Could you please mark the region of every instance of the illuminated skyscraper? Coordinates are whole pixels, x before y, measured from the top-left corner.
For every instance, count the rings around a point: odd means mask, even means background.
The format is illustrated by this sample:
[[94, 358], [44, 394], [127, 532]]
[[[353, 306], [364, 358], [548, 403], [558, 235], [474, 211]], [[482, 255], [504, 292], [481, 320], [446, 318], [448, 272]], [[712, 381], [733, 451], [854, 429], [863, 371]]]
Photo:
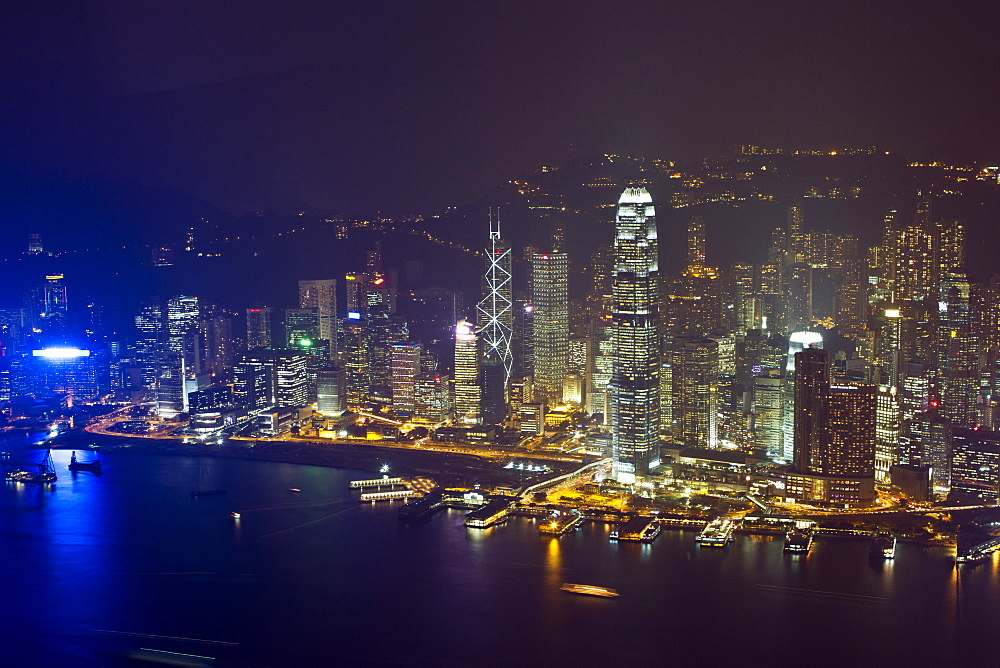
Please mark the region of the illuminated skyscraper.
[[659, 345], [657, 329], [658, 301], [658, 263], [655, 212], [651, 196], [645, 188], [630, 187], [625, 190], [619, 199], [616, 219], [615, 262], [612, 321], [615, 355], [610, 386], [612, 410], [613, 477], [621, 482], [630, 483], [659, 465]]
[[828, 352], [820, 348], [808, 348], [794, 354], [793, 411], [793, 444], [794, 448], [793, 461], [796, 467], [803, 472], [816, 471], [822, 446], [822, 437], [824, 398], [830, 382], [830, 357]]
[[318, 317], [318, 338], [330, 341], [330, 358], [334, 359], [337, 355], [337, 326], [336, 279], [324, 279], [322, 280], [302, 280], [298, 281], [299, 297], [299, 306], [303, 309], [315, 309]]
[[271, 346], [271, 309], [267, 307], [247, 308], [247, 346], [249, 350], [260, 348], [265, 348]]
[[166, 347], [173, 352], [182, 352], [183, 348], [182, 342], [184, 335], [197, 330], [199, 326], [200, 316], [199, 301], [197, 297], [189, 296], [178, 296], [170, 299], [167, 304], [167, 319], [166, 323], [167, 333]]
[[801, 200], [793, 202], [788, 208], [786, 241], [787, 245], [787, 257], [786, 261], [788, 265], [805, 262], [807, 258], [808, 235], [802, 231], [803, 216]]
[[784, 420], [785, 386], [786, 379], [781, 377], [777, 370], [771, 370], [767, 373], [753, 377], [752, 398], [753, 431], [755, 444], [762, 449], [773, 459], [785, 459], [783, 424]]
[[339, 416], [347, 409], [346, 384], [347, 377], [346, 369], [338, 366], [329, 366], [319, 370], [317, 376], [317, 411], [323, 415], [332, 416]]
[[814, 472], [834, 476], [874, 478], [876, 457], [876, 388], [872, 386], [832, 385], [826, 389], [821, 429], [820, 450], [812, 453], [812, 465]]
[[875, 431], [876, 438], [875, 451], [875, 477], [878, 482], [885, 484], [890, 482], [890, 470], [893, 465], [900, 463], [899, 448], [902, 420], [902, 415], [899, 399], [899, 393], [896, 387], [880, 385], [877, 391], [876, 420]]
[[455, 330], [455, 372], [454, 376], [455, 384], [455, 408], [456, 418], [468, 422], [473, 422], [477, 421], [480, 408], [480, 394], [479, 351], [478, 340], [472, 324], [464, 320], [460, 320], [457, 324]]
[[714, 448], [718, 443], [718, 412], [719, 346], [718, 342], [707, 338], [691, 337], [674, 339], [671, 343], [668, 353], [672, 373], [671, 408], [675, 439], [689, 446]]
[[941, 399], [941, 414], [957, 426], [972, 426], [975, 422], [975, 403], [979, 382], [978, 366], [980, 347], [977, 342], [975, 307], [972, 297], [972, 286], [964, 273], [951, 273], [940, 285], [937, 341], [938, 371]]
[[349, 312], [348, 316], [343, 325], [343, 335], [341, 348], [347, 379], [347, 403], [352, 408], [367, 408], [369, 399], [372, 375], [369, 360], [369, 328], [359, 312]]
[[416, 407], [416, 379], [420, 372], [420, 345], [416, 343], [400, 343], [391, 345], [391, 357], [392, 371], [391, 384], [393, 413], [402, 417], [409, 417], [414, 414]]
[[705, 232], [704, 222], [702, 216], [692, 216], [689, 221], [688, 232], [687, 266], [685, 272], [687, 275], [700, 276], [705, 266], [706, 255]]
[[302, 308], [298, 309], [283, 309], [284, 348], [310, 348], [319, 339], [320, 317], [315, 308]]
[[557, 242], [551, 253], [535, 254], [532, 262], [534, 383], [535, 397], [553, 403], [561, 402], [564, 377], [568, 370], [569, 337], [568, 284], [568, 255]]
[[480, 325], [478, 333], [482, 343], [483, 359], [498, 363], [503, 367], [503, 387], [509, 382], [512, 372], [512, 351], [511, 347], [513, 324], [511, 257], [510, 247], [501, 240], [499, 219], [494, 223], [491, 216], [490, 225], [490, 243], [486, 250], [486, 265], [484, 285], [485, 295], [477, 307]]
[[164, 312], [162, 303], [158, 301], [150, 301], [142, 304], [134, 320], [138, 333], [135, 344], [136, 352], [141, 355], [150, 355], [160, 352], [165, 339]]

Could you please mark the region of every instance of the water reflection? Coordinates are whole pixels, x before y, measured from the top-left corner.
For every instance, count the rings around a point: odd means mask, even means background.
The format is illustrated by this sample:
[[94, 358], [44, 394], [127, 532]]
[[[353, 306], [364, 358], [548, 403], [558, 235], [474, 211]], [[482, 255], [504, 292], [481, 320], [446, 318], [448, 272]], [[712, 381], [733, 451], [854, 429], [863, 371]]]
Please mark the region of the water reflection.
[[550, 586], [560, 586], [563, 580], [563, 567], [561, 553], [560, 539], [558, 537], [548, 538], [545, 556], [545, 565], [547, 576], [547, 584]]

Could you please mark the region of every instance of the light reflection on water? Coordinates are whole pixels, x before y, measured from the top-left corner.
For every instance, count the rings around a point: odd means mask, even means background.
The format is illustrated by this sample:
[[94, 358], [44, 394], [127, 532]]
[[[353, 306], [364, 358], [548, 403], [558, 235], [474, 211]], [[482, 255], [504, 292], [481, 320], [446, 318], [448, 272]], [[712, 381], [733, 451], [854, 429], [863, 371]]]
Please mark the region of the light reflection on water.
[[[518, 517], [491, 529], [466, 529], [461, 511], [445, 510], [424, 523], [400, 525], [393, 505], [354, 506], [346, 482], [370, 473], [235, 460], [129, 455], [104, 456], [104, 476], [68, 475], [69, 452], [52, 452], [60, 478], [53, 491], [29, 485], [0, 488], [0, 550], [8, 576], [1, 629], [21, 642], [47, 637], [53, 665], [105, 665], [103, 652], [128, 646], [129, 639], [90, 629], [211, 639], [239, 643], [230, 653], [238, 661], [252, 656], [264, 665], [316, 665], [332, 656], [348, 660], [529, 664], [650, 663], [640, 650], [652, 636], [676, 658], [693, 657], [697, 649], [718, 641], [721, 627], [733, 651], [719, 646], [717, 658], [746, 660], [754, 646], [806, 651], [828, 640], [822, 629], [836, 622], [844, 641], [826, 650], [830, 660], [861, 656], [895, 665], [907, 661], [951, 663], [959, 646], [1000, 651], [992, 620], [1000, 618], [1000, 556], [973, 568], [954, 569], [949, 550], [899, 542], [896, 561], [869, 560], [867, 540], [819, 537], [806, 557], [783, 554], [781, 537], [738, 536], [727, 549], [696, 548], [692, 531], [665, 530], [652, 544], [618, 544], [609, 540], [610, 524], [588, 523], [561, 538], [540, 537], [536, 521]], [[565, 581], [613, 587], [623, 594], [615, 600], [570, 595], [557, 589]], [[225, 495], [193, 499], [191, 490], [228, 489]], [[175, 651], [198, 649], [177, 643], [163, 648]], [[231, 518], [233, 510], [254, 508], [238, 520]], [[519, 643], [497, 644], [497, 638], [523, 638]]]

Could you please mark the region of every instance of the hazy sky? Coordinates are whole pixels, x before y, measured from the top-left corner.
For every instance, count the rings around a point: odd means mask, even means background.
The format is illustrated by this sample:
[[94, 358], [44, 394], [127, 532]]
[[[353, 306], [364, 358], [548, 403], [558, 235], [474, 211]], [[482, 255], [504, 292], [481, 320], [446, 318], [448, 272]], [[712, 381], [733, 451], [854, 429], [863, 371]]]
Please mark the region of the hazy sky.
[[0, 139], [3, 143], [2, 180], [97, 177], [182, 189], [233, 212], [284, 200], [351, 209], [419, 210], [473, 200], [507, 177], [573, 155], [615, 152], [681, 159], [723, 152], [736, 143], [831, 147], [877, 143], [912, 153], [958, 151], [985, 159], [1000, 158], [1000, 10], [988, 2], [604, 2], [363, 2], [79, 1], [4, 3], [0, 11]]

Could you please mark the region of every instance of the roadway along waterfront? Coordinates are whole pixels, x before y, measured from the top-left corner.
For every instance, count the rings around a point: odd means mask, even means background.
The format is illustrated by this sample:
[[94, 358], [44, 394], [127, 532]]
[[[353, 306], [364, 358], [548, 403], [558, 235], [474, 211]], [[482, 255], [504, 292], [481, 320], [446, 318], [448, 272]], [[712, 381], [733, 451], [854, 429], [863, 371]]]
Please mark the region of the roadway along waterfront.
[[[68, 473], [69, 451], [53, 451], [59, 481], [53, 489], [11, 484], [0, 488], [0, 547], [6, 575], [0, 624], [10, 665], [125, 666], [121, 657], [144, 648], [215, 657], [236, 665], [315, 666], [365, 662], [370, 665], [660, 665], [696, 661], [704, 665], [952, 665], [975, 656], [996, 656], [1000, 645], [994, 622], [1000, 617], [1000, 555], [976, 567], [953, 567], [953, 548], [931, 548], [900, 542], [894, 562], [869, 560], [866, 538], [818, 536], [808, 557], [784, 554], [781, 537], [735, 535], [726, 548], [700, 548], [693, 541], [699, 529], [664, 530], [653, 544], [609, 541], [610, 524], [591, 522], [561, 537], [539, 536], [540, 518], [514, 516], [492, 529], [465, 528], [463, 511], [443, 510], [422, 523], [400, 523], [396, 503], [360, 504], [348, 481], [374, 477], [368, 472], [248, 460], [144, 455], [103, 455], [103, 476]], [[612, 599], [572, 595], [559, 589], [565, 581], [615, 588], [622, 596]], [[192, 498], [193, 490], [227, 490], [222, 494]]]

